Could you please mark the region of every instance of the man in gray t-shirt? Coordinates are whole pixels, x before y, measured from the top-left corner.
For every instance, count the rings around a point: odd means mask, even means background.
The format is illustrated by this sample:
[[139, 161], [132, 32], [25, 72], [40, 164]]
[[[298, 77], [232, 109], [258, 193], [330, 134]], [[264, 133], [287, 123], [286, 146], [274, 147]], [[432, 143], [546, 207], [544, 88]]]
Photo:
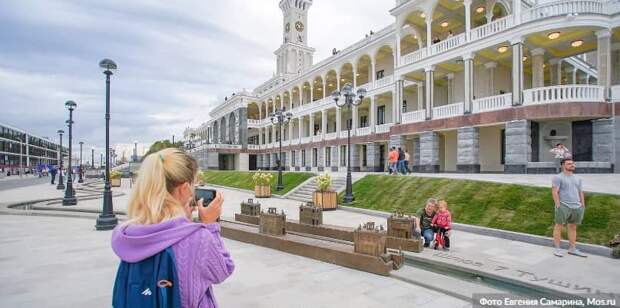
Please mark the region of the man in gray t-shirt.
[[561, 233], [563, 225], [567, 225], [569, 244], [568, 253], [576, 256], [587, 257], [575, 247], [577, 225], [582, 223], [585, 207], [585, 198], [582, 189], [582, 184], [580, 179], [573, 175], [575, 168], [575, 164], [572, 159], [566, 158], [561, 161], [562, 172], [552, 178], [552, 195], [555, 206], [555, 224], [553, 233], [556, 250], [553, 254], [561, 258], [563, 255], [560, 249]]

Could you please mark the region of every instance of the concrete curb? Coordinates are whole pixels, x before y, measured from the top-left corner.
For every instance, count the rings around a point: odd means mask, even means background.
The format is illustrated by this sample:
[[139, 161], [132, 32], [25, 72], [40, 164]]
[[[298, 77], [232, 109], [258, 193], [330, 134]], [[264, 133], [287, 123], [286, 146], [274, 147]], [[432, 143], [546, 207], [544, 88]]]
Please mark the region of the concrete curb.
[[[548, 247], [553, 247], [553, 239], [548, 237], [541, 236], [509, 231], [470, 225], [457, 223], [453, 223], [453, 229], [466, 232], [482, 235], [500, 238], [508, 240], [517, 241]], [[586, 253], [606, 257], [611, 257], [611, 253], [612, 249], [608, 247], [578, 242], [576, 245], [578, 249]], [[347, 206], [339, 205], [338, 208], [346, 211], [379, 217], [387, 218], [392, 214], [386, 212], [374, 210], [357, 208]], [[562, 239], [561, 247], [568, 248], [568, 241]]]

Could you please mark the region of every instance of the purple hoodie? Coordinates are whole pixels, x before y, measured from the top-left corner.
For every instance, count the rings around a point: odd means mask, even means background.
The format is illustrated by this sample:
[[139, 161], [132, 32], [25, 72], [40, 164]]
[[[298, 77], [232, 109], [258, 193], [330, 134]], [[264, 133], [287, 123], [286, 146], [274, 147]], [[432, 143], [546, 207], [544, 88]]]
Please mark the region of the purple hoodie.
[[114, 230], [112, 236], [112, 248], [119, 258], [127, 262], [138, 262], [154, 255], [172, 246], [175, 257], [182, 307], [190, 308], [199, 307], [218, 307], [213, 293], [212, 284], [219, 284], [232, 274], [234, 267], [233, 262], [220, 237], [220, 224], [208, 224], [194, 223], [185, 218], [176, 218], [162, 223], [151, 225], [125, 224], [117, 226]]

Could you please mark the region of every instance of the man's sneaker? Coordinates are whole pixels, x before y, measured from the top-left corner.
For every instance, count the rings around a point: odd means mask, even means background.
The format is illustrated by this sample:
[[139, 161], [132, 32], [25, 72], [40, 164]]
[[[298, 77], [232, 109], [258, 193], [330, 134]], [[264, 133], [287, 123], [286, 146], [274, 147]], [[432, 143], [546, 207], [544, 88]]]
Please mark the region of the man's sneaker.
[[568, 254], [569, 254], [581, 257], [587, 257], [587, 255], [582, 252], [578, 249], [577, 248], [573, 248], [568, 250]]
[[562, 257], [564, 256], [562, 250], [558, 248], [555, 249], [553, 254], [557, 257]]

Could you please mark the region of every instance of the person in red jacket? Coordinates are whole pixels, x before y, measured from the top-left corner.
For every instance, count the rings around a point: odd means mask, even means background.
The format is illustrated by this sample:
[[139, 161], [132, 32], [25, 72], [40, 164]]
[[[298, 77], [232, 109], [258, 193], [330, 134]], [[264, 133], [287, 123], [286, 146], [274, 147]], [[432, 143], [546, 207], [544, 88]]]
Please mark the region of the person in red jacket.
[[451, 228], [451, 214], [448, 209], [448, 203], [444, 200], [440, 200], [438, 203], [439, 210], [433, 218], [431, 225], [436, 228], [436, 232], [438, 232], [442, 234], [444, 238], [444, 244], [445, 242], [444, 248], [449, 251], [450, 243], [449, 239]]

